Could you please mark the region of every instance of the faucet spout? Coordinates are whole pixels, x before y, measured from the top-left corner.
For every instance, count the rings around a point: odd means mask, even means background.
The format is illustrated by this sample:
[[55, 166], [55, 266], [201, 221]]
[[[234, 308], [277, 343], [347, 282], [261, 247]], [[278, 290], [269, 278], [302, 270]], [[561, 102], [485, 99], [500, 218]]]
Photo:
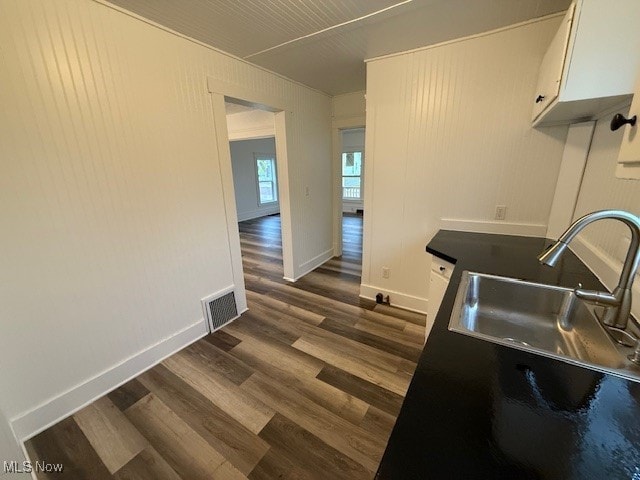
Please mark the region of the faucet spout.
[[631, 291], [633, 282], [640, 263], [640, 218], [633, 214], [620, 210], [601, 210], [585, 215], [574, 222], [560, 237], [553, 245], [539, 255], [538, 259], [541, 263], [552, 267], [556, 265], [565, 250], [574, 237], [588, 225], [598, 220], [605, 219], [613, 219], [621, 221], [629, 227], [632, 238], [621, 273], [619, 283], [612, 293], [587, 291], [580, 289], [576, 289], [576, 296], [591, 301], [609, 305], [604, 314], [603, 321], [605, 325], [623, 329], [626, 328], [631, 310]]
[[537, 257], [539, 261], [543, 264], [554, 268], [558, 261], [568, 246], [566, 242], [558, 241], [551, 245], [548, 249], [543, 252]]

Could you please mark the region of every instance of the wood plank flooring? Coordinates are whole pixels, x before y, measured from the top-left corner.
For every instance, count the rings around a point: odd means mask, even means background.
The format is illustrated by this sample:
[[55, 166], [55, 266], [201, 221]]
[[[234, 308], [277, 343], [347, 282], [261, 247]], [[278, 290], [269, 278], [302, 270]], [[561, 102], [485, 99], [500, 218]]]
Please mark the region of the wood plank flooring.
[[279, 215], [239, 223], [249, 310], [233, 323], [178, 352], [160, 364], [25, 443], [31, 459], [66, 465], [63, 475], [40, 474], [38, 478], [119, 479], [289, 479], [371, 479], [379, 463], [423, 345], [424, 317], [358, 298], [361, 269], [362, 241], [362, 217], [345, 215], [343, 222], [344, 252], [341, 258], [334, 258], [293, 284], [283, 281]]

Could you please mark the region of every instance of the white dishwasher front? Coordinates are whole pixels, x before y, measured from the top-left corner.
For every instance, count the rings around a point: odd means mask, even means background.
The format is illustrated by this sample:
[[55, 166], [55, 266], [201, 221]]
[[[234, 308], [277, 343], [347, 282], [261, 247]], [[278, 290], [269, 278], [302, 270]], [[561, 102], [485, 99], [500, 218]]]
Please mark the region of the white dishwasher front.
[[450, 280], [454, 265], [437, 257], [433, 256], [431, 266], [428, 304], [425, 337], [425, 344], [433, 324], [437, 313]]

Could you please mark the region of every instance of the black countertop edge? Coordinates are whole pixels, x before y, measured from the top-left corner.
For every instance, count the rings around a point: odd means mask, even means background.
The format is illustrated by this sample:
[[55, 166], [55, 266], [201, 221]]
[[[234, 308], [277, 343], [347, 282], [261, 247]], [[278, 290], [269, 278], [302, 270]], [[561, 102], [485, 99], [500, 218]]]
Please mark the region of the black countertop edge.
[[452, 257], [451, 256], [446, 254], [445, 252], [439, 251], [430, 246], [430, 244], [427, 244], [426, 248], [426, 252], [431, 254], [448, 262], [454, 264], [456, 263], [456, 258]]
[[456, 265], [429, 337], [421, 356], [377, 473], [378, 479], [593, 479], [623, 479], [640, 480], [640, 383], [449, 331], [447, 327], [462, 271], [466, 270], [518, 278], [534, 282], [573, 287], [580, 283], [591, 290], [604, 288], [590, 270], [571, 252], [567, 251], [554, 269], [540, 265], [535, 257], [551, 243], [548, 239], [440, 230], [427, 246], [426, 251]]

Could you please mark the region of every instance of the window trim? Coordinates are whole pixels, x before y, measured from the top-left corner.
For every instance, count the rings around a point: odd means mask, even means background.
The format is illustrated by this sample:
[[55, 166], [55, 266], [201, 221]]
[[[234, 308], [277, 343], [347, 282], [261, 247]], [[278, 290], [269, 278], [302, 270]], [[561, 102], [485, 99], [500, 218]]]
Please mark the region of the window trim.
[[[272, 206], [279, 203], [278, 180], [277, 164], [276, 155], [269, 153], [262, 153], [254, 152], [254, 163], [255, 181], [257, 197], [257, 203], [259, 207], [266, 206]], [[258, 160], [271, 160], [273, 164], [274, 179], [271, 181], [273, 185], [273, 189], [275, 196], [275, 200], [268, 202], [262, 202], [260, 192], [260, 183], [258, 171]]]
[[[343, 202], [363, 203], [364, 199], [364, 177], [365, 171], [364, 167], [365, 159], [365, 151], [364, 147], [352, 147], [348, 148], [343, 148], [340, 157], [340, 178], [341, 198]], [[342, 164], [342, 156], [346, 153], [355, 153], [360, 151], [361, 155], [361, 175], [343, 175], [342, 172], [343, 165]], [[345, 177], [352, 178], [360, 178], [360, 196], [357, 198], [346, 198], [343, 196], [344, 188], [342, 184]]]

